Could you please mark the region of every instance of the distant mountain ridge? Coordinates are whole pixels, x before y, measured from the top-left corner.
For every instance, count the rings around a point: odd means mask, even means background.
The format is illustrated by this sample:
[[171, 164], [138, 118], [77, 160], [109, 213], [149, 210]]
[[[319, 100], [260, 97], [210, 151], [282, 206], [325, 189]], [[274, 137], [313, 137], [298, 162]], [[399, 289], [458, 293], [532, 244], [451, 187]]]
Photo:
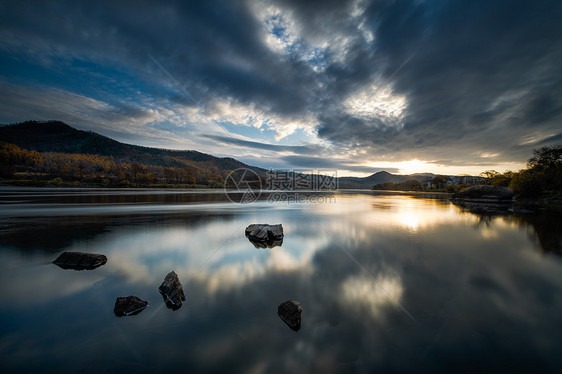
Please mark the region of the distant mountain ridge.
[[21, 148], [41, 152], [53, 152], [77, 154], [88, 154], [106, 156], [112, 156], [119, 161], [167, 167], [182, 167], [186, 166], [177, 159], [193, 162], [194, 168], [198, 165], [213, 166], [223, 172], [240, 168], [249, 168], [260, 174], [265, 173], [264, 169], [247, 165], [230, 157], [222, 158], [191, 150], [172, 150], [147, 147], [122, 143], [118, 141], [90, 131], [78, 130], [60, 121], [27, 121], [22, 123], [7, 125], [0, 125], [0, 141], [14, 144]]
[[[105, 156], [112, 156], [116, 161], [164, 167], [183, 168], [188, 167], [204, 175], [209, 174], [210, 170], [215, 170], [225, 178], [230, 171], [242, 168], [246, 168], [254, 171], [265, 181], [267, 177], [267, 169], [251, 166], [229, 157], [220, 158], [193, 150], [173, 150], [147, 147], [122, 143], [118, 141], [91, 131], [85, 131], [74, 128], [61, 121], [27, 121], [21, 123], [6, 125], [0, 125], [0, 142], [10, 143], [24, 149], [42, 152], [53, 152], [73, 154], [85, 154]], [[437, 176], [431, 173], [419, 173], [407, 175], [400, 175], [392, 174], [386, 171], [381, 171], [366, 177], [337, 177], [337, 186], [341, 189], [371, 189], [375, 185], [389, 182], [400, 183], [413, 179], [420, 182]]]
[[338, 178], [338, 187], [341, 189], [371, 189], [376, 184], [381, 184], [389, 182], [400, 183], [410, 180], [416, 180], [421, 182], [429, 178], [435, 177], [437, 175], [430, 173], [420, 173], [405, 175], [392, 174], [386, 171], [380, 171], [369, 176], [361, 178], [359, 177], [342, 177]]

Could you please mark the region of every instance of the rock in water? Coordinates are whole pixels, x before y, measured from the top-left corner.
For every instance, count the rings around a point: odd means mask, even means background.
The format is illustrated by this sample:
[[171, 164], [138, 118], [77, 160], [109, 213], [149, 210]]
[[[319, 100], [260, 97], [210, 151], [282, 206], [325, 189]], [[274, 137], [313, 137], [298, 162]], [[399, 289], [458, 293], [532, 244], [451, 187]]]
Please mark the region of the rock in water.
[[301, 321], [302, 308], [298, 302], [293, 300], [289, 300], [279, 305], [278, 310], [278, 315], [292, 330], [297, 331], [300, 329]]
[[245, 235], [255, 247], [265, 248], [267, 247], [272, 248], [276, 246], [281, 246], [283, 242], [284, 233], [283, 232], [283, 228], [281, 224], [272, 225], [266, 224], [250, 224], [245, 230]]
[[487, 214], [496, 213], [503, 213], [508, 211], [512, 205], [513, 194], [512, 190], [506, 187], [483, 185], [479, 185], [464, 189], [457, 193], [453, 194], [452, 199], [453, 204], [457, 205], [473, 213]]
[[130, 296], [126, 297], [117, 297], [114, 308], [114, 314], [119, 317], [132, 315], [136, 315], [146, 308], [148, 304], [148, 302], [141, 299], [135, 296]]
[[107, 262], [107, 258], [105, 255], [88, 253], [74, 252], [63, 252], [53, 263], [64, 269], [85, 270], [91, 270], [103, 265]]
[[159, 288], [159, 292], [161, 293], [168, 308], [175, 310], [179, 309], [182, 305], [182, 301], [186, 300], [178, 275], [173, 271], [169, 272], [163, 282]]

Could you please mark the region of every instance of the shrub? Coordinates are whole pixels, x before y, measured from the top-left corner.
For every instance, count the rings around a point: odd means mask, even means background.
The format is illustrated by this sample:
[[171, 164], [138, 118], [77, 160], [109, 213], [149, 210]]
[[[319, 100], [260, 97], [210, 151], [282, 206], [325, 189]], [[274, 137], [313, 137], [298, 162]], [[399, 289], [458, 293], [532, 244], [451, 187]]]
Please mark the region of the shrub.
[[529, 159], [526, 169], [514, 174], [509, 185], [516, 195], [526, 198], [535, 197], [546, 194], [560, 192], [562, 189], [562, 146], [558, 145], [550, 147], [544, 147], [534, 151], [534, 156]]
[[534, 197], [538, 196], [543, 192], [544, 188], [544, 178], [542, 173], [537, 173], [527, 169], [515, 174], [510, 182], [509, 187], [513, 190], [516, 195], [523, 197]]
[[501, 174], [499, 174], [499, 173], [491, 178], [491, 185], [496, 186], [508, 187], [509, 186], [514, 175], [515, 174], [511, 171], [506, 171], [505, 173]]

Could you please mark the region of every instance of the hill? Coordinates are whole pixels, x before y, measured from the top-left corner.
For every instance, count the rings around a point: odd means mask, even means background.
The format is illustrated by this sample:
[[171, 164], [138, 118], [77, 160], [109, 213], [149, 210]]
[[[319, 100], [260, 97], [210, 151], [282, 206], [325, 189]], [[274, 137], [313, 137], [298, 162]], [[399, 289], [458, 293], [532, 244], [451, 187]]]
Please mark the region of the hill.
[[90, 131], [84, 131], [76, 129], [60, 121], [27, 121], [22, 123], [7, 125], [0, 125], [0, 141], [13, 144], [23, 149], [40, 152], [54, 152], [66, 154], [72, 154], [95, 155], [112, 157], [116, 162], [123, 163], [147, 165], [169, 168], [189, 168], [195, 175], [212, 173], [219, 174], [225, 177], [228, 172], [240, 168], [249, 168], [261, 175], [265, 170], [247, 165], [232, 158], [220, 158], [200, 152], [189, 150], [181, 151], [153, 148], [126, 144]]
[[[0, 125], [0, 141], [19, 147], [19, 149], [11, 148], [5, 144], [2, 153], [7, 161], [3, 162], [0, 178], [11, 179], [16, 174], [21, 178], [27, 178], [44, 182], [59, 177], [65, 182], [79, 183], [89, 185], [118, 185], [145, 186], [159, 184], [203, 185], [217, 187], [223, 183], [231, 171], [243, 168], [250, 169], [256, 172], [262, 180], [262, 186], [267, 179], [267, 170], [247, 165], [230, 157], [221, 158], [191, 150], [170, 150], [126, 144], [90, 131], [78, 130], [60, 121], [28, 121], [10, 125]], [[381, 171], [364, 178], [352, 177], [341, 177], [336, 180], [339, 189], [372, 189], [374, 185], [392, 182], [397, 184], [413, 180], [421, 182], [436, 177], [430, 173], [422, 173], [406, 175], [396, 175], [385, 171]]]
[[341, 189], [371, 189], [376, 184], [382, 184], [390, 182], [397, 183], [401, 183], [410, 180], [416, 180], [421, 182], [428, 178], [432, 178], [436, 175], [429, 173], [419, 173], [407, 175], [400, 175], [392, 174], [386, 171], [380, 171], [369, 176], [361, 178], [357, 177], [342, 177], [338, 178], [338, 187]]

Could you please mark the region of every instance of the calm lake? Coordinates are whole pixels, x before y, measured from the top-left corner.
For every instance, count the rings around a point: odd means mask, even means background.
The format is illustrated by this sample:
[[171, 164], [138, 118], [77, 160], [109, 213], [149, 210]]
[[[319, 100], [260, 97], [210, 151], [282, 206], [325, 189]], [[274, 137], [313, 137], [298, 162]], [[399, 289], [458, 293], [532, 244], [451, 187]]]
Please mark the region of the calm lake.
[[[283, 372], [325, 373], [338, 372], [562, 372], [562, 217], [536, 214], [481, 216], [466, 212], [451, 204], [447, 195], [415, 195], [346, 191], [293, 203], [267, 201], [267, 197], [249, 204], [232, 204], [222, 191], [140, 190], [93, 190], [0, 188], [0, 369], [1, 373], [44, 372], [237, 372], [260, 373]], [[283, 224], [285, 237], [281, 247], [257, 248], [244, 236], [244, 229], [251, 223]], [[52, 263], [63, 250], [106, 254], [108, 263], [93, 270], [64, 269]], [[168, 310], [157, 288], [172, 269], [180, 276], [187, 299], [179, 310]], [[112, 311], [117, 297], [134, 295], [150, 302], [147, 308], [135, 316], [116, 317]], [[293, 331], [277, 316], [277, 306], [290, 298], [303, 307], [301, 330]]]

